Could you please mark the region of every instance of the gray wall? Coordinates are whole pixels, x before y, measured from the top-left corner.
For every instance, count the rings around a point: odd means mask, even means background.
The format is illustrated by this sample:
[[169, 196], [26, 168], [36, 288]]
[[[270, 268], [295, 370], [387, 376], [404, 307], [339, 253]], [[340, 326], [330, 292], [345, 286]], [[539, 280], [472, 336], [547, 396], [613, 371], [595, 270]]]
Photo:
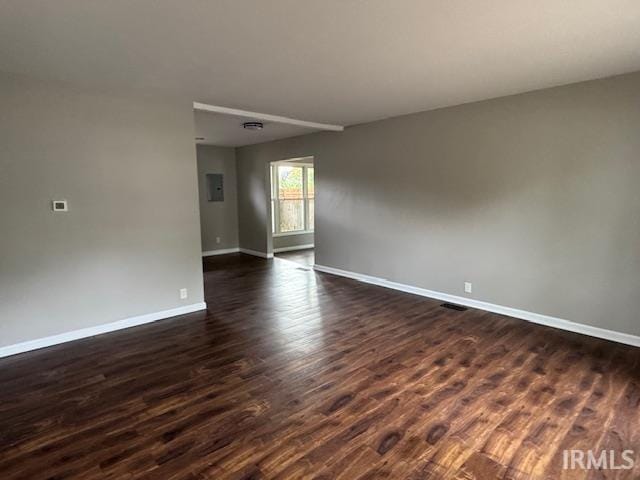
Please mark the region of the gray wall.
[[245, 149], [236, 149], [237, 169], [238, 203], [239, 239], [241, 249], [242, 248], [265, 253], [272, 253], [272, 236], [270, 232], [271, 228], [269, 178], [269, 161], [256, 160], [250, 155], [247, 161], [242, 161]]
[[[203, 291], [194, 141], [193, 112], [190, 102], [163, 100], [153, 101], [96, 94], [0, 74], [0, 346], [7, 345], [203, 301]], [[69, 213], [52, 213], [50, 203], [56, 197], [70, 201]], [[179, 288], [188, 288], [189, 299], [179, 300]]]
[[320, 133], [241, 148], [237, 150], [238, 168], [247, 175], [241, 181], [240, 242], [267, 248], [266, 164], [284, 158], [314, 155], [316, 171], [316, 263], [456, 295], [464, 295], [463, 281], [473, 282], [475, 299], [638, 335], [640, 331], [637, 303], [640, 281], [640, 73], [621, 76], [405, 116], [347, 128], [344, 133]]
[[273, 237], [273, 249], [285, 248], [292, 247], [308, 245], [314, 245], [314, 233], [303, 233], [305, 234], [285, 235]]
[[[200, 216], [202, 251], [208, 251], [222, 249], [235, 248], [239, 247], [238, 234], [237, 193], [235, 148], [197, 145], [198, 182], [200, 205]], [[218, 173], [223, 174], [224, 190], [224, 202], [208, 202], [207, 195], [206, 173]], [[220, 238], [220, 243], [216, 243], [216, 237]]]

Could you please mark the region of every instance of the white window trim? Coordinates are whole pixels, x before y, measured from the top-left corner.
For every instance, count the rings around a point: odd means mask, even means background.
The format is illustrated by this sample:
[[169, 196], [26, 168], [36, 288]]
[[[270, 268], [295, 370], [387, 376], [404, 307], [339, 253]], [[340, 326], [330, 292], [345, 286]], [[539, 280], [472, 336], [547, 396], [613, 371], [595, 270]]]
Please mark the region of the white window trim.
[[[273, 218], [272, 222], [276, 230], [271, 232], [273, 237], [279, 237], [314, 233], [314, 229], [309, 229], [309, 209], [308, 186], [308, 168], [314, 168], [313, 164], [288, 162], [284, 163], [272, 163], [270, 172], [271, 176], [271, 206]], [[279, 177], [277, 169], [279, 165], [286, 166], [293, 166], [302, 167], [303, 171], [302, 177], [303, 187], [303, 204], [304, 210], [303, 217], [304, 228], [301, 230], [297, 230], [286, 232], [279, 232], [279, 207], [277, 203], [279, 187]]]
[[272, 236], [275, 237], [281, 237], [299, 235], [309, 234], [313, 234], [315, 230], [300, 230], [296, 231], [279, 233], [273, 233]]

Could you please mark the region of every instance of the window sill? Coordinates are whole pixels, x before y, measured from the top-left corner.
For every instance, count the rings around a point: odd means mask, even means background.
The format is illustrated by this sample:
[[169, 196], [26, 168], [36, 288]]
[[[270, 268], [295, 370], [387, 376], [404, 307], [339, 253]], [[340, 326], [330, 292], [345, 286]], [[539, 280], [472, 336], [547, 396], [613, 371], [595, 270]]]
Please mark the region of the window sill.
[[273, 233], [272, 236], [275, 237], [280, 237], [291, 236], [307, 234], [313, 234], [315, 230], [307, 230], [305, 231], [296, 231], [280, 233]]

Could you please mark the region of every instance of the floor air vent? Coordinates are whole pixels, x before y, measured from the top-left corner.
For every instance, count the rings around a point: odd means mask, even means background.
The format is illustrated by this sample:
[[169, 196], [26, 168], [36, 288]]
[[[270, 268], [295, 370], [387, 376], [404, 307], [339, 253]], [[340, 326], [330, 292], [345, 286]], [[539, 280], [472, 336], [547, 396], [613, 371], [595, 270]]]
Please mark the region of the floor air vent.
[[440, 306], [442, 307], [458, 311], [466, 311], [467, 309], [467, 307], [450, 303], [445, 303]]

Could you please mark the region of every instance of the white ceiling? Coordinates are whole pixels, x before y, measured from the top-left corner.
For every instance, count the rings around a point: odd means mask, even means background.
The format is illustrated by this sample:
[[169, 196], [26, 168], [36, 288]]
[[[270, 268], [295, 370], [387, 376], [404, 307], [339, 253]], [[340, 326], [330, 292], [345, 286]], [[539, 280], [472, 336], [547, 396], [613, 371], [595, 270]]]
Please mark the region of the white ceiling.
[[640, 69], [640, 0], [629, 0], [359, 0], [0, 0], [0, 70], [69, 82], [97, 88], [181, 96], [195, 101], [319, 122], [347, 125], [413, 112], [632, 71]]
[[196, 138], [204, 138], [204, 140], [196, 140], [196, 144], [204, 144], [231, 147], [247, 145], [300, 135], [313, 132], [318, 130], [297, 126], [260, 120], [264, 125], [264, 130], [247, 130], [242, 127], [242, 123], [257, 120], [252, 117], [242, 117], [216, 113], [197, 111], [193, 112], [195, 116], [195, 124]]

